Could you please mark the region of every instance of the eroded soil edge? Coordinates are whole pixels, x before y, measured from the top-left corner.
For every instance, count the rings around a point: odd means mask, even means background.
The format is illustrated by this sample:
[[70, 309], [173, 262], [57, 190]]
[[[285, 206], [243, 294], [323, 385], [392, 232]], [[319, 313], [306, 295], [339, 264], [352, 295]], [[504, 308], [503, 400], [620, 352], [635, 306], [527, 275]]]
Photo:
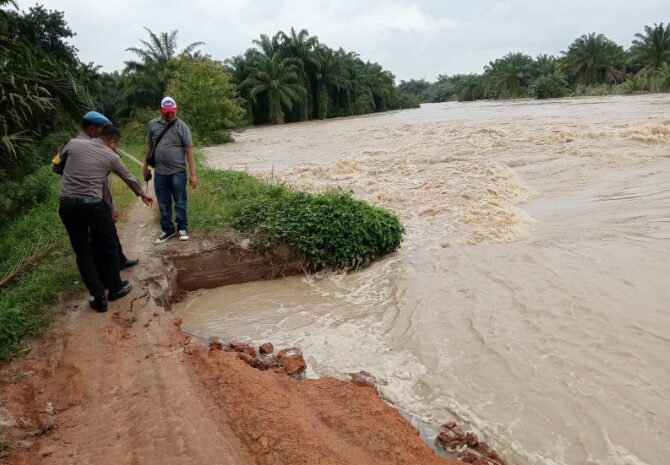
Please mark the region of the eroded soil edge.
[[[175, 295], [178, 259], [171, 265], [164, 258], [183, 245], [176, 242], [161, 251], [152, 245], [149, 234], [127, 240], [143, 220], [135, 207], [122, 234], [128, 255], [142, 258], [139, 266], [123, 274], [136, 285], [130, 296], [111, 304], [107, 314], [99, 314], [88, 309], [85, 298], [63, 303], [52, 329], [39, 340], [32, 341], [28, 352], [0, 369], [0, 440], [6, 452], [0, 463], [13, 464], [292, 464], [435, 464], [454, 463], [438, 457], [420, 438], [417, 431], [394, 409], [385, 403], [370, 384], [327, 378], [304, 380], [291, 378], [280, 365], [263, 370], [250, 366], [237, 351], [212, 350], [180, 332], [179, 322], [167, 308]], [[196, 248], [216, 239], [208, 237], [187, 246]], [[179, 255], [189, 254], [189, 250], [180, 250]]]

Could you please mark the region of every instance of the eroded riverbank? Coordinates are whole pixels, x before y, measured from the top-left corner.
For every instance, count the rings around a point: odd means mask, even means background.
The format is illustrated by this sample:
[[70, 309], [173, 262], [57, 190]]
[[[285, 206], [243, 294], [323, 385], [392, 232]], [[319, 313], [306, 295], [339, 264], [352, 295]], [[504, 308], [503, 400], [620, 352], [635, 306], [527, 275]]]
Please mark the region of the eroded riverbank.
[[[130, 296], [110, 304], [109, 313], [101, 314], [89, 310], [86, 298], [64, 303], [53, 328], [42, 338], [33, 342], [29, 353], [0, 368], [0, 434], [3, 456], [0, 463], [14, 465], [109, 464], [175, 465], [216, 463], [227, 465], [261, 464], [311, 465], [315, 463], [338, 465], [398, 464], [457, 465], [455, 461], [441, 459], [420, 438], [417, 431], [368, 384], [332, 378], [313, 380], [292, 379], [287, 365], [280, 360], [276, 369], [254, 369], [236, 351], [214, 350], [181, 332], [179, 319], [164, 307], [171, 301], [176, 279], [168, 256], [185, 247], [176, 241], [159, 248], [152, 244], [153, 232], [146, 232], [146, 208], [140, 204], [133, 208], [121, 234], [128, 255], [141, 258], [141, 264], [123, 274], [136, 284]], [[188, 247], [199, 252], [220, 245], [220, 238], [202, 238], [195, 233]], [[252, 258], [243, 244], [228, 248], [239, 257]], [[231, 234], [225, 245], [236, 240]]]

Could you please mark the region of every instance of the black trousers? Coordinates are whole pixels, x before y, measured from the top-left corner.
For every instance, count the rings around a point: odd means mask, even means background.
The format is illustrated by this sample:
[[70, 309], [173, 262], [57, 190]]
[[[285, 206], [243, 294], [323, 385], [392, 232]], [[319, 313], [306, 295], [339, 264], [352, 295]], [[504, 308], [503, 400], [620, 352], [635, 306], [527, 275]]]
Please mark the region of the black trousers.
[[[100, 270], [106, 270], [107, 266], [104, 255], [94, 253], [94, 259], [96, 267], [99, 271], [101, 279], [105, 288], [113, 288], [110, 285], [110, 278], [104, 273], [100, 273]], [[118, 236], [118, 232], [113, 221], [112, 220], [115, 240], [117, 244], [118, 256], [119, 270], [128, 259], [123, 252], [122, 246], [120, 242], [120, 238]], [[101, 250], [104, 248], [104, 244], [96, 244], [96, 237], [92, 237], [91, 244], [93, 250]], [[110, 214], [111, 216], [111, 209]]]
[[118, 237], [109, 210], [103, 202], [69, 205], [60, 205], [59, 214], [68, 234], [71, 244], [76, 255], [76, 261], [82, 279], [92, 296], [98, 297], [103, 296], [106, 288], [116, 292], [121, 286], [121, 280], [119, 270], [119, 246]]
[[[122, 246], [119, 239], [117, 230], [115, 225], [113, 222], [114, 228], [114, 234], [115, 234], [118, 247], [119, 265], [121, 265], [125, 263], [128, 259], [123, 252]], [[110, 205], [106, 205], [111, 215], [113, 209]]]
[[118, 234], [118, 233], [115, 227], [115, 234], [118, 246], [118, 253], [119, 265], [124, 264], [128, 259], [123, 252], [123, 251]]

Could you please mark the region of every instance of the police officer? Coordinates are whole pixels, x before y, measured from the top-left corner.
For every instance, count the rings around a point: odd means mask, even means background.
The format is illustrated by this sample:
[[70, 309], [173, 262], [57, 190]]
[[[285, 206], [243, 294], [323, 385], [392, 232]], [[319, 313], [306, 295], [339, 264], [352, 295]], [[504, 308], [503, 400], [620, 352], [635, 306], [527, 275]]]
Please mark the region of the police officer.
[[[94, 139], [99, 137], [103, 127], [108, 124], [112, 124], [110, 120], [100, 113], [95, 111], [89, 111], [82, 117], [81, 131], [76, 138], [86, 140]], [[102, 196], [103, 200], [110, 210], [114, 224], [118, 218], [118, 213], [115, 209], [111, 189], [111, 181], [109, 178], [103, 187]], [[128, 259], [124, 253], [115, 227], [115, 233], [118, 244], [120, 269], [130, 268], [138, 263], [139, 259]], [[65, 161], [61, 156], [60, 151], [53, 160], [54, 167], [53, 168], [54, 172], [62, 175]]]
[[[91, 307], [100, 312], [107, 311], [107, 302], [119, 299], [126, 295], [133, 289], [128, 281], [121, 281], [119, 270], [119, 257], [118, 242], [110, 210], [103, 201], [103, 188], [110, 173], [115, 173], [150, 207], [153, 203], [153, 199], [143, 193], [140, 183], [126, 168], [117, 154], [107, 146], [107, 142], [120, 139], [120, 131], [110, 123], [102, 127], [98, 138], [88, 140], [81, 138], [72, 139], [61, 149], [61, 157], [66, 160], [60, 192], [60, 203], [59, 214], [66, 229], [76, 256], [77, 265], [82, 279], [93, 298], [90, 302]], [[110, 291], [105, 295], [106, 286]]]

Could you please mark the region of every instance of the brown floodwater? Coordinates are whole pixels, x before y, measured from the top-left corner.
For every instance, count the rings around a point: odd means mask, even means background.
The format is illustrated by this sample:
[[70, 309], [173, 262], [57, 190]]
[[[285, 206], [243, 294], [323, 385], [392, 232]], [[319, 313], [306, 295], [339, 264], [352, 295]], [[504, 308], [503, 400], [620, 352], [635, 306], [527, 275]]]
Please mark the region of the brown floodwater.
[[437, 425], [453, 418], [490, 440], [511, 463], [559, 465], [659, 465], [668, 462], [670, 439], [670, 95], [637, 96], [529, 101], [430, 104], [418, 109], [360, 117], [249, 129], [236, 136], [238, 142], [206, 150], [210, 166], [245, 171], [312, 191], [334, 188], [352, 191], [355, 196], [397, 212], [408, 231], [402, 249], [359, 272], [287, 278], [195, 292], [178, 306], [184, 329], [200, 336], [300, 346], [306, 352], [312, 375], [340, 375], [365, 369], [382, 381], [383, 396], [422, 425]]

